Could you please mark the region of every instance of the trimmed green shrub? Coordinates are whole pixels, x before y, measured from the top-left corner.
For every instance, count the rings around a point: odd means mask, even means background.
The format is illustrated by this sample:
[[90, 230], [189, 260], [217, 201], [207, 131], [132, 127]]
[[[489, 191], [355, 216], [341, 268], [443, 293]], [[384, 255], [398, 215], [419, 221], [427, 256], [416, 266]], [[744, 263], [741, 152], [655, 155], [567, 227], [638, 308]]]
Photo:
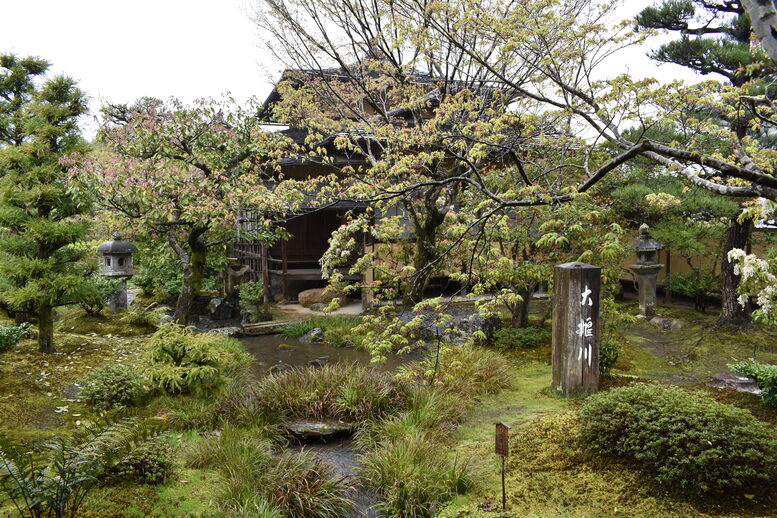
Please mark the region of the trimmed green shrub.
[[87, 374], [80, 382], [82, 388], [79, 395], [86, 404], [96, 411], [105, 411], [122, 406], [131, 406], [139, 401], [146, 391], [142, 375], [137, 371], [125, 365], [105, 365]]
[[458, 462], [442, 452], [440, 445], [431, 441], [423, 433], [412, 433], [402, 438], [384, 443], [378, 448], [360, 457], [361, 474], [369, 487], [378, 493], [383, 500], [375, 506], [389, 518], [431, 518], [437, 515], [440, 505], [457, 495], [466, 492], [471, 486], [467, 464]]
[[168, 441], [161, 437], [155, 437], [139, 444], [131, 449], [127, 455], [112, 468], [111, 474], [115, 480], [123, 482], [130, 480], [145, 484], [161, 484], [172, 475], [174, 468], [174, 460], [173, 451]]
[[26, 323], [21, 323], [23, 324], [8, 326], [0, 324], [0, 353], [5, 352], [15, 347], [23, 339], [29, 336], [31, 329], [30, 324]]
[[591, 396], [586, 400], [580, 411], [583, 440], [588, 447], [601, 454], [634, 461], [652, 475], [660, 483], [691, 493], [703, 493], [722, 490], [755, 490], [765, 483], [774, 482], [777, 475], [777, 439], [773, 430], [766, 424], [758, 420], [748, 411], [717, 402], [708, 397], [689, 393], [680, 389], [644, 384], [635, 384]]
[[145, 372], [153, 388], [164, 394], [175, 394], [184, 393], [207, 394], [219, 389], [238, 373], [240, 368], [251, 363], [252, 359], [237, 339], [206, 333], [197, 333], [191, 328], [173, 324], [162, 326], [149, 340], [145, 354]]
[[237, 287], [239, 295], [239, 304], [241, 308], [246, 308], [262, 304], [264, 295], [264, 286], [262, 281], [251, 281], [238, 285]]
[[507, 351], [513, 349], [527, 349], [540, 347], [548, 343], [551, 337], [550, 330], [540, 327], [531, 326], [523, 328], [501, 328], [495, 332], [493, 346], [500, 351]]
[[753, 378], [758, 386], [762, 390], [761, 397], [768, 406], [777, 407], [777, 365], [764, 364], [754, 359], [750, 359], [733, 365], [729, 365], [729, 368], [738, 375]]
[[600, 343], [599, 362], [600, 370], [606, 373], [617, 361], [622, 351], [622, 347], [618, 339], [614, 337], [609, 336], [603, 338]]

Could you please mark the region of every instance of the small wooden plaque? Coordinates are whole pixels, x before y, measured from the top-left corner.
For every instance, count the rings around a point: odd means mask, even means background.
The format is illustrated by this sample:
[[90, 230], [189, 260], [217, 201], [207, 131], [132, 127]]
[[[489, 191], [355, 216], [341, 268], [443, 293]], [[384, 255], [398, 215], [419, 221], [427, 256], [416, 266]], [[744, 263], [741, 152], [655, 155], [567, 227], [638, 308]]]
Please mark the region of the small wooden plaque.
[[509, 455], [509, 434], [510, 426], [502, 422], [498, 422], [496, 425], [496, 433], [495, 450], [496, 454], [500, 455], [505, 457]]

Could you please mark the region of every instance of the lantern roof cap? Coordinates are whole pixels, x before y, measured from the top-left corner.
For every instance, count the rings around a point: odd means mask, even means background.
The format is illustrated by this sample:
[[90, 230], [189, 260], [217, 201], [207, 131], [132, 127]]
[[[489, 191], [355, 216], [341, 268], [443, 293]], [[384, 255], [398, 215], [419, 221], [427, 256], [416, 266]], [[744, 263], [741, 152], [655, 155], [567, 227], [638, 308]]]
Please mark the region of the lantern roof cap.
[[639, 227], [640, 235], [636, 242], [632, 246], [638, 251], [649, 251], [660, 250], [664, 248], [663, 244], [650, 237], [650, 227], [644, 223]]
[[97, 253], [104, 254], [133, 254], [138, 252], [138, 248], [130, 241], [122, 240], [122, 236], [118, 232], [113, 234], [113, 240], [104, 242], [98, 246]]

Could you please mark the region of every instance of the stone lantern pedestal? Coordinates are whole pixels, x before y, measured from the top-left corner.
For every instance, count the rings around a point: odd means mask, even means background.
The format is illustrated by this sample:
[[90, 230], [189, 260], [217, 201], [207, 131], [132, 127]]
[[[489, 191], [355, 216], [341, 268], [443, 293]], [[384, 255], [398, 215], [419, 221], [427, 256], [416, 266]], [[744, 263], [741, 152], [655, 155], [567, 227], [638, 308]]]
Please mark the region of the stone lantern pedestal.
[[637, 256], [637, 264], [628, 266], [636, 277], [638, 285], [638, 296], [640, 312], [638, 317], [649, 321], [656, 316], [656, 291], [657, 275], [665, 265], [657, 262], [658, 251], [663, 248], [662, 244], [650, 237], [650, 227], [644, 223], [640, 228], [640, 236], [633, 246]]

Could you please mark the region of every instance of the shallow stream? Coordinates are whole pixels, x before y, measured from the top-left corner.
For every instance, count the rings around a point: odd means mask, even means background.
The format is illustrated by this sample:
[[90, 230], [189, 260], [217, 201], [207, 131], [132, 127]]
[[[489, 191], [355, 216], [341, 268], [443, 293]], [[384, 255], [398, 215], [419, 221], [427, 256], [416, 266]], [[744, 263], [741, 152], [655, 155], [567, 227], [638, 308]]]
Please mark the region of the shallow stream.
[[[265, 335], [245, 338], [241, 340], [246, 348], [257, 360], [254, 365], [256, 376], [262, 376], [281, 365], [291, 367], [306, 367], [313, 363], [353, 362], [365, 365], [370, 365], [370, 355], [366, 351], [345, 347], [336, 347], [322, 343], [307, 343], [291, 338], [285, 338], [279, 335]], [[352, 496], [355, 506], [352, 518], [378, 518], [384, 515], [372, 508], [378, 501], [377, 496], [360, 486], [357, 474], [357, 453], [350, 439], [334, 439], [326, 443], [318, 442], [292, 447], [297, 450], [303, 449], [314, 452], [323, 460], [331, 464], [337, 475], [351, 480], [356, 489]], [[405, 363], [419, 359], [417, 354], [388, 357], [386, 362], [373, 366], [379, 370], [392, 372]]]

